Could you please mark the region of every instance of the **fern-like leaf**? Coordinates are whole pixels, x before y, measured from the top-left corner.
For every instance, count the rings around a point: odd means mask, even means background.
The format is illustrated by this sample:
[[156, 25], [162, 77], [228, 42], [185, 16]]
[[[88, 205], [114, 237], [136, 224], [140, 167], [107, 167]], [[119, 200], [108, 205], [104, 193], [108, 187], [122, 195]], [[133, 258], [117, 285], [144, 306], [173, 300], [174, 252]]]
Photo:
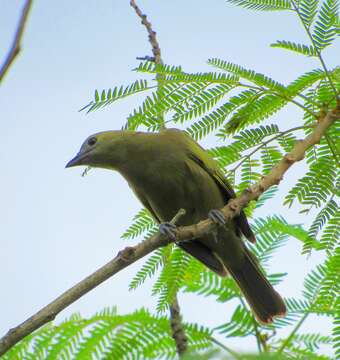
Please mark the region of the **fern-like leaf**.
[[291, 8], [290, 2], [287, 0], [227, 0], [229, 3], [252, 10], [263, 11], [271, 11], [290, 10]]
[[312, 57], [319, 55], [313, 46], [309, 46], [302, 44], [298, 44], [290, 41], [280, 40], [270, 45], [272, 46], [270, 47], [276, 48], [280, 48], [292, 51], [297, 53], [300, 54]]
[[[9, 352], [2, 357], [4, 360], [21, 359], [37, 360], [50, 359], [73, 359], [77, 360], [88, 359], [119, 359], [123, 360], [140, 359], [158, 359], [162, 358], [175, 359], [176, 355], [176, 347], [171, 335], [169, 320], [165, 317], [151, 315], [147, 310], [142, 309], [126, 315], [119, 315], [115, 309], [105, 309], [87, 320], [76, 314], [58, 325], [49, 325], [33, 333], [13, 347]], [[188, 352], [197, 351], [210, 348], [212, 331], [196, 324], [184, 323], [184, 330], [188, 339]]]
[[300, 0], [299, 2], [299, 6], [298, 8], [301, 19], [306, 27], [309, 28], [311, 25], [316, 15], [318, 6], [319, 0]]
[[312, 36], [315, 45], [319, 52], [331, 44], [334, 39], [336, 35], [336, 24], [338, 17], [338, 10], [339, 4], [337, 0], [325, 0], [322, 5], [315, 24], [314, 29]]
[[130, 240], [140, 236], [144, 233], [151, 230], [151, 229], [155, 227], [155, 222], [149, 211], [146, 209], [142, 209], [133, 217], [133, 222], [128, 228], [121, 236], [122, 239]]
[[219, 326], [215, 329], [222, 334], [227, 337], [245, 337], [252, 334], [254, 331], [254, 320], [248, 310], [241, 305], [238, 305], [235, 310], [229, 322], [225, 324]]
[[311, 237], [315, 237], [318, 233], [331, 218], [336, 215], [336, 214], [339, 210], [338, 204], [332, 199], [321, 209], [321, 210], [315, 218], [312, 224], [309, 229], [309, 234]]
[[138, 93], [145, 91], [150, 89], [146, 80], [137, 80], [132, 84], [128, 86], [115, 87], [106, 91], [107, 90], [102, 90], [100, 95], [98, 91], [99, 90], [95, 90], [94, 100], [82, 108], [80, 111], [87, 110], [87, 114], [88, 113], [111, 104], [115, 101], [129, 96]]
[[190, 260], [190, 256], [181, 249], [177, 247], [175, 247], [168, 258], [164, 262], [164, 266], [158, 279], [154, 284], [152, 294], [158, 296], [157, 312], [162, 312], [166, 310], [172, 302], [175, 296], [184, 283], [185, 277]]
[[244, 68], [239, 65], [229, 62], [214, 58], [208, 60], [208, 64], [209, 64], [221, 70], [234, 74], [254, 83], [259, 86], [268, 88], [269, 89], [280, 92], [285, 93], [286, 90], [284, 86], [278, 82], [263, 74], [250, 70]]
[[[331, 253], [335, 248], [339, 246], [340, 238], [340, 210], [337, 206], [336, 210], [334, 205], [334, 213], [328, 222], [327, 226], [324, 229], [320, 240], [321, 246], [321, 248], [326, 249], [327, 253]], [[322, 214], [327, 217], [326, 212], [330, 210], [330, 209], [329, 205], [326, 211]]]
[[151, 278], [156, 272], [164, 263], [163, 264], [164, 253], [163, 249], [157, 249], [145, 262], [140, 270], [139, 270], [131, 281], [129, 285], [129, 289], [132, 290], [136, 289], [138, 287], [144, 283], [147, 279], [147, 278]]
[[336, 165], [331, 157], [320, 157], [316, 162], [311, 165], [309, 170], [297, 183], [289, 192], [285, 199], [284, 204], [291, 206], [296, 199], [302, 204], [312, 206], [320, 207], [323, 203], [327, 201], [328, 197], [334, 193], [334, 181], [338, 176], [338, 171]]
[[338, 358], [340, 357], [340, 300], [339, 297], [336, 303], [336, 315], [333, 320], [332, 340], [332, 343], [335, 354], [335, 357]]

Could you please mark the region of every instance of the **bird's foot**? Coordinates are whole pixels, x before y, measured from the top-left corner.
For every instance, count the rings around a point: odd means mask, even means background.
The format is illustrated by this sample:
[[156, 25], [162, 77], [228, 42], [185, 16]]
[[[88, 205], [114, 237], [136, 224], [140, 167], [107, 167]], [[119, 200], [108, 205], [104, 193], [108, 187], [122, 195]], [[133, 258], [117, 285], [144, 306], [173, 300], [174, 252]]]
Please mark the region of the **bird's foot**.
[[212, 221], [218, 225], [223, 226], [226, 224], [226, 220], [224, 215], [220, 210], [216, 209], [213, 209], [209, 211], [208, 216]]
[[161, 234], [168, 237], [174, 241], [176, 240], [177, 234], [177, 226], [169, 222], [164, 222], [159, 225], [159, 230]]

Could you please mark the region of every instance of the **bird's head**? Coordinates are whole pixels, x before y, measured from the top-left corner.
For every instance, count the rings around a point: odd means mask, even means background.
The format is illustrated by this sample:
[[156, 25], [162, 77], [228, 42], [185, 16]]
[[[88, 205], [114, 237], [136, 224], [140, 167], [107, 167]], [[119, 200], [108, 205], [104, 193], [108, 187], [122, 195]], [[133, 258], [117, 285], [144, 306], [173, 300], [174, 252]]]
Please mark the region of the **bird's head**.
[[85, 140], [76, 156], [66, 164], [66, 168], [77, 166], [87, 166], [114, 169], [124, 154], [124, 147], [120, 146], [125, 142], [124, 140], [128, 132], [120, 131], [107, 131], [99, 133], [90, 136]]

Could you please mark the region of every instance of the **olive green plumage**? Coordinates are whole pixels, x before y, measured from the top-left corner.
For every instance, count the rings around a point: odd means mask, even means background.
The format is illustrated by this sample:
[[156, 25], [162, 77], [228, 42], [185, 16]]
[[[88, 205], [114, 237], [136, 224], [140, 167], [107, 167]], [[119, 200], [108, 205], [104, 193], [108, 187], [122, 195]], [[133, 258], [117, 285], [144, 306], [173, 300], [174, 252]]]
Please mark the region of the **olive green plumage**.
[[[121, 173], [144, 206], [145, 206], [159, 223], [170, 221], [180, 208], [184, 208], [187, 214], [179, 220], [179, 225], [190, 225], [208, 217], [209, 210], [222, 208], [235, 194], [215, 162], [204, 149], [182, 131], [174, 129], [169, 129], [156, 133], [148, 133], [128, 131], [107, 131], [90, 136], [84, 143], [76, 157], [68, 163], [67, 167], [85, 165], [115, 170]], [[265, 278], [258, 265], [254, 255], [250, 253], [242, 239], [242, 235], [253, 243], [255, 239], [243, 211], [239, 216], [222, 227], [218, 227], [217, 232], [192, 241], [182, 242], [179, 246], [222, 277], [230, 273], [239, 286], [258, 319], [265, 324], [271, 322], [274, 316], [284, 315], [286, 309], [282, 299]]]

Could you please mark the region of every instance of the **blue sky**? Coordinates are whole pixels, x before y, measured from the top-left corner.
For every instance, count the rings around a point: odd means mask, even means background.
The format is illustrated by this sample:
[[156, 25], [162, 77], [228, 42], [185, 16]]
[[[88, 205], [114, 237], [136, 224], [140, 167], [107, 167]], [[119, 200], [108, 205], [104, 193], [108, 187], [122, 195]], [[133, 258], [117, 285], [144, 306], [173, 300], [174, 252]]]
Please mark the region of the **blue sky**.
[[[48, 1], [35, 1], [23, 40], [22, 52], [10, 70], [0, 88], [2, 149], [1, 153], [0, 268], [2, 284], [0, 334], [22, 321], [74, 284], [106, 262], [128, 243], [120, 239], [120, 235], [141, 206], [119, 174], [102, 170], [95, 170], [85, 177], [80, 177], [82, 169], [64, 169], [65, 163], [75, 154], [82, 142], [89, 134], [108, 129], [119, 129], [134, 106], [140, 102], [141, 97], [130, 99], [86, 116], [77, 111], [91, 99], [96, 88], [101, 89], [129, 83], [141, 76], [131, 70], [137, 65], [136, 56], [152, 55], [146, 32], [127, 1], [61, 1], [56, 2]], [[221, 0], [158, 1], [144, 0], [138, 4], [148, 16], [157, 32], [164, 62], [183, 66], [186, 71], [208, 71], [207, 59], [217, 57], [263, 72], [286, 84], [302, 73], [319, 66], [316, 61], [268, 47], [271, 42], [282, 39], [306, 42], [306, 38], [296, 18], [290, 13], [256, 13], [234, 7]], [[141, 265], [139, 261], [76, 302], [58, 316], [57, 322], [78, 310], [86, 317], [106, 306], [117, 305], [120, 312], [129, 312], [142, 306], [154, 309], [155, 301], [150, 295], [151, 281], [135, 292], [128, 292], [128, 282]], [[282, 271], [289, 270], [289, 274], [277, 290], [286, 296], [299, 295], [304, 274], [320, 260], [318, 254], [309, 258], [300, 255], [301, 245], [292, 238], [273, 260], [273, 270]], [[184, 295], [180, 299], [185, 320], [213, 326], [228, 318], [231, 308], [208, 299]], [[290, 209], [282, 205], [282, 198], [293, 181], [303, 173], [304, 165], [298, 164], [286, 175], [277, 198], [261, 209], [258, 216], [280, 213], [292, 223], [308, 223], [309, 219], [299, 214], [297, 207]], [[4, 59], [10, 45], [23, 1], [3, 0], [1, 6], [0, 59]], [[300, 125], [301, 113], [292, 107], [288, 107], [275, 117], [282, 129]], [[255, 349], [255, 341], [227, 339], [227, 344], [243, 351]], [[311, 331], [316, 329], [328, 334], [329, 322], [312, 319], [304, 325]], [[325, 58], [330, 67], [337, 65], [339, 49], [335, 47], [326, 51]], [[216, 141], [209, 140], [209, 146]]]

